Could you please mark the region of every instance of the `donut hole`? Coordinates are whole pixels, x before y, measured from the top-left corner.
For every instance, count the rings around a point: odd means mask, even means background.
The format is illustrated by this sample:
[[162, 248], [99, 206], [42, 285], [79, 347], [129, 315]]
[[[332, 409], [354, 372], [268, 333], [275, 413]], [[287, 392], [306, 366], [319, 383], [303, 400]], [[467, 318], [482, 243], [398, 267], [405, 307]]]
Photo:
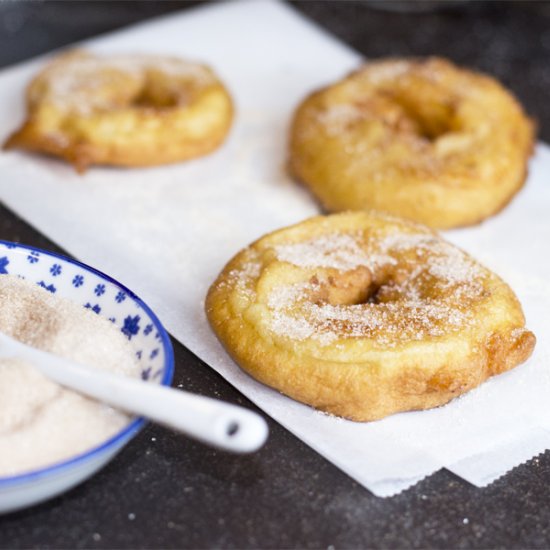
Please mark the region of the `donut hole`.
[[365, 299], [357, 304], [371, 304], [376, 305], [391, 302], [399, 299], [400, 292], [400, 286], [403, 281], [403, 277], [396, 272], [383, 272], [382, 274], [378, 274], [377, 278], [371, 282], [367, 291]]
[[422, 117], [420, 113], [412, 112], [408, 115], [413, 121], [418, 129], [417, 132], [419, 136], [431, 142], [434, 142], [441, 137], [453, 131], [448, 119], [427, 119]]
[[131, 104], [132, 107], [140, 108], [161, 109], [167, 109], [175, 107], [180, 104], [179, 98], [172, 91], [156, 86], [146, 84], [141, 88], [136, 96], [132, 99]]
[[439, 138], [449, 133], [459, 130], [455, 114], [455, 108], [450, 104], [443, 103], [439, 101], [430, 101], [429, 98], [417, 97], [416, 94], [400, 94], [393, 97], [394, 100], [404, 112], [404, 116], [411, 122], [415, 133], [422, 138], [428, 141], [433, 142]]
[[382, 273], [375, 277], [371, 271], [363, 265], [345, 272], [339, 272], [323, 277], [315, 274], [309, 281], [316, 289], [311, 298], [314, 302], [321, 304], [329, 304], [333, 306], [347, 306], [365, 304], [378, 304], [384, 302], [388, 290], [395, 287], [396, 281], [391, 273]]
[[369, 288], [368, 297], [363, 303], [373, 304], [376, 305], [380, 303], [384, 285], [380, 285], [372, 284]]

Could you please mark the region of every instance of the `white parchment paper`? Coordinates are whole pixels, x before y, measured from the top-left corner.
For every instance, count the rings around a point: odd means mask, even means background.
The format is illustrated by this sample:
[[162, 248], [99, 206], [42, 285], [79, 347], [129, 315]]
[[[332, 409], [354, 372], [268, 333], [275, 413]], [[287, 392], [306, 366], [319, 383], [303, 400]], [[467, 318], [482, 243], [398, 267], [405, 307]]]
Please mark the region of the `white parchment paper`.
[[[18, 152], [0, 154], [0, 198], [5, 204], [76, 257], [121, 280], [150, 304], [173, 335], [279, 422], [378, 496], [393, 495], [444, 466], [477, 486], [486, 485], [526, 459], [550, 447], [549, 369], [550, 269], [549, 257], [550, 150], [542, 144], [537, 148], [526, 187], [502, 214], [477, 227], [448, 233], [448, 238], [463, 247], [510, 283], [522, 301], [530, 329], [538, 336], [538, 345], [531, 360], [444, 407], [430, 411], [401, 414], [375, 423], [359, 424], [324, 415], [264, 387], [242, 372], [228, 357], [208, 327], [202, 307], [207, 288], [230, 257], [264, 233], [318, 213], [313, 199], [285, 175], [285, 151], [289, 119], [295, 106], [308, 93], [355, 68], [361, 57], [298, 15], [291, 8], [271, 0], [240, 0], [174, 15], [101, 37], [84, 44], [99, 53], [141, 52], [178, 55], [211, 63], [231, 90], [237, 107], [236, 123], [226, 144], [210, 157], [173, 166], [136, 170], [94, 168], [81, 177], [62, 162]], [[21, 122], [24, 114], [23, 97], [25, 85], [42, 63], [40, 59], [0, 72], [0, 140]]]

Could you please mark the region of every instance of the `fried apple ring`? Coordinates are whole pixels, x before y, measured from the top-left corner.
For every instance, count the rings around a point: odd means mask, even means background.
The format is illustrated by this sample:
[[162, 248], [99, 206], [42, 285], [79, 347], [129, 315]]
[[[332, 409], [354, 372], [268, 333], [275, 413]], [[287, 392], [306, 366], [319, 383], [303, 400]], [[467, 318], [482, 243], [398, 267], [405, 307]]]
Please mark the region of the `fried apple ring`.
[[522, 309], [512, 290], [495, 274], [424, 226], [373, 211], [318, 216], [267, 235], [234, 256], [211, 287], [206, 300], [206, 313], [212, 328], [235, 361], [256, 379], [299, 401], [330, 413], [358, 421], [371, 421], [402, 411], [426, 409], [442, 405], [492, 376], [508, 370], [527, 360], [533, 349], [536, 337], [526, 329]]
[[204, 155], [216, 149], [223, 141], [231, 125], [233, 114], [232, 101], [227, 91], [212, 71], [206, 66], [176, 58], [143, 55], [102, 57], [81, 51], [72, 51], [53, 60], [31, 82], [27, 90], [27, 118], [22, 127], [10, 136], [4, 145], [6, 149], [19, 148], [42, 152], [61, 157], [74, 165], [78, 172], [83, 172], [89, 165], [96, 164], [132, 167], [157, 165], [176, 162]]
[[430, 58], [425, 60], [389, 60], [372, 62], [340, 81], [310, 95], [297, 109], [291, 128], [289, 165], [291, 172], [312, 191], [328, 211], [379, 209], [439, 228], [448, 228], [475, 224], [500, 211], [524, 184], [527, 162], [533, 148], [534, 127], [512, 95], [493, 78], [459, 68], [444, 59]]

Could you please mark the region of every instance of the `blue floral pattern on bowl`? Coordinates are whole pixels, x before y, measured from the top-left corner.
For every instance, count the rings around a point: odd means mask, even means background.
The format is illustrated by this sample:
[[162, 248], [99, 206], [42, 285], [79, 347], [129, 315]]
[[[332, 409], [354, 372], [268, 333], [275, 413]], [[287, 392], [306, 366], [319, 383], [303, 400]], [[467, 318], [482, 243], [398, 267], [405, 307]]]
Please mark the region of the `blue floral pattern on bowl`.
[[[59, 255], [27, 246], [0, 240], [0, 274], [14, 275], [37, 284], [46, 290], [75, 302], [110, 320], [130, 342], [141, 367], [141, 378], [149, 383], [171, 385], [174, 363], [172, 346], [168, 335], [158, 319], [146, 304], [127, 288], [108, 276], [84, 264]], [[90, 475], [109, 460], [144, 424], [144, 420], [138, 417], [110, 440], [84, 454], [44, 469], [14, 477], [0, 478], [0, 513], [26, 506], [59, 493]], [[37, 494], [37, 498], [31, 499], [29, 494]], [[45, 489], [54, 485], [57, 489]]]

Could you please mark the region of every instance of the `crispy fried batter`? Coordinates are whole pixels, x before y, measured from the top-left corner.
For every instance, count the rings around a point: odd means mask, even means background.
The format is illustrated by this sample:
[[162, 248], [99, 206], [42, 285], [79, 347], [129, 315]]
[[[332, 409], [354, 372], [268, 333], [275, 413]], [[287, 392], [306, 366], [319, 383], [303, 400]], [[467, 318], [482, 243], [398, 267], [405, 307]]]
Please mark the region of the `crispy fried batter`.
[[316, 217], [265, 236], [234, 256], [211, 287], [206, 300], [206, 314], [216, 334], [237, 363], [258, 380], [318, 409], [359, 421], [379, 419], [398, 412], [439, 406], [475, 387], [489, 377], [515, 367], [530, 356], [536, 339], [526, 328], [521, 307], [512, 290], [501, 279], [426, 227], [374, 212], [358, 212]]
[[297, 109], [292, 126], [290, 144], [290, 169], [297, 178], [307, 185], [329, 211], [379, 209], [439, 228], [447, 228], [474, 224], [494, 214], [504, 207], [525, 182], [527, 159], [532, 152], [534, 128], [513, 96], [492, 78], [462, 69], [443, 59], [432, 58], [425, 60], [389, 60], [373, 62], [344, 79], [309, 96]]
[[30, 84], [27, 90], [27, 118], [22, 127], [10, 136], [5, 144], [5, 148], [19, 148], [42, 152], [62, 157], [82, 173], [89, 165], [98, 164], [122, 166], [146, 166], [177, 162], [209, 153], [222, 143], [231, 125], [233, 114], [232, 102], [228, 92], [208, 67], [176, 58], [138, 55], [130, 56], [101, 57], [80, 51], [72, 51], [52, 60]]

